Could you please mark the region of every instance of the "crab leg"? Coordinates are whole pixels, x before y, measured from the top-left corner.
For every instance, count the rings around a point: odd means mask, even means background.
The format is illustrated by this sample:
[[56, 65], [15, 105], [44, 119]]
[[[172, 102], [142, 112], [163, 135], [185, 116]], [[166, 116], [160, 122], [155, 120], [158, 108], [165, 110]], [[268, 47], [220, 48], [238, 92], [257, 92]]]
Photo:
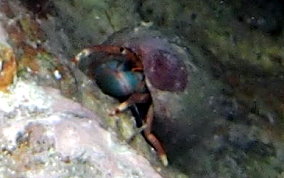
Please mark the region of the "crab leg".
[[146, 124], [147, 126], [144, 131], [144, 134], [146, 138], [151, 144], [155, 149], [156, 150], [159, 157], [164, 166], [167, 166], [168, 164], [167, 156], [165, 151], [162, 145], [155, 135], [151, 132], [152, 128], [153, 118], [154, 120], [154, 114], [153, 105], [151, 105], [148, 110], [147, 115], [145, 119]]
[[[154, 148], [157, 152], [158, 155], [164, 166], [167, 166], [168, 164], [167, 156], [165, 151], [162, 145], [155, 135], [151, 132], [152, 130], [152, 125], [154, 117], [153, 105], [150, 105], [150, 106], [145, 119], [144, 120], [146, 126], [143, 132], [146, 138]], [[119, 105], [114, 111], [111, 115], [114, 115], [119, 113], [125, 110], [130, 106], [137, 103], [144, 103], [148, 102], [151, 98], [150, 99], [150, 94], [144, 93], [134, 93], [134, 94], [130, 96], [127, 100]]]
[[137, 55], [129, 49], [128, 48], [111, 45], [96, 45], [89, 48], [86, 48], [84, 49], [75, 56], [76, 57], [71, 60], [76, 64], [80, 62], [79, 61], [86, 57], [95, 52], [101, 52], [114, 55], [120, 55], [124, 56], [132, 63], [135, 70], [143, 70], [143, 66]]
[[114, 115], [119, 113], [127, 109], [128, 107], [137, 103], [145, 103], [149, 101], [150, 99], [150, 94], [146, 93], [135, 93], [133, 94], [125, 101], [118, 105], [120, 106], [116, 107], [113, 113], [110, 114], [113, 115]]

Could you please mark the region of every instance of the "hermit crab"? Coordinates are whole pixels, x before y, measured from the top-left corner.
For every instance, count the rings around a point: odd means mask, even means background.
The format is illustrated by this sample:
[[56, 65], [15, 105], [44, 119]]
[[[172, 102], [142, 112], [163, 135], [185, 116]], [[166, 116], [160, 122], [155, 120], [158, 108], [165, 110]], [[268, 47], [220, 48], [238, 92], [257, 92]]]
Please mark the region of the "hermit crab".
[[125, 110], [130, 106], [138, 104], [145, 104], [148, 106], [143, 119], [143, 122], [146, 126], [143, 132], [144, 136], [157, 152], [160, 159], [164, 165], [168, 164], [167, 156], [164, 147], [156, 136], [152, 132], [152, 124], [155, 117], [170, 117], [167, 113], [167, 109], [163, 108], [171, 102], [166, 100], [162, 97], [167, 93], [174, 93], [183, 92], [188, 85], [188, 68], [184, 61], [187, 57], [186, 50], [173, 44], [158, 31], [140, 27], [132, 29], [128, 29], [114, 34], [105, 42], [99, 45], [95, 45], [84, 49], [71, 60], [76, 63], [80, 63], [93, 54], [98, 54], [90, 61], [88, 68], [91, 78], [95, 80], [97, 84], [104, 93], [116, 98], [121, 102], [114, 110], [111, 114], [114, 115]]

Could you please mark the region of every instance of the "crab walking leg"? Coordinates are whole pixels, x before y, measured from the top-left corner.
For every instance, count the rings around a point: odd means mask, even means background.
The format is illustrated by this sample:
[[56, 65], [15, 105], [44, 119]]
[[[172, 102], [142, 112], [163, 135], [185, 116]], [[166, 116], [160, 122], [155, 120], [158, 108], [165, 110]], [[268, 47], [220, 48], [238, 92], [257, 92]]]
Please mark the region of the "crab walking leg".
[[150, 101], [151, 97], [150, 99], [150, 94], [146, 93], [135, 93], [133, 94], [125, 101], [118, 105], [120, 106], [116, 107], [113, 113], [110, 114], [113, 115], [114, 115], [119, 113], [127, 109], [128, 107], [137, 103], [145, 103], [149, 101]]
[[155, 149], [156, 150], [159, 157], [164, 166], [167, 166], [168, 164], [167, 156], [165, 151], [162, 145], [155, 135], [151, 132], [152, 128], [152, 123], [154, 118], [154, 114], [153, 105], [151, 105], [148, 110], [147, 115], [145, 119], [146, 124], [147, 126], [144, 131], [144, 134], [146, 138], [151, 144]]
[[71, 61], [75, 63], [75, 64], [79, 63], [82, 58], [84, 58], [95, 52], [101, 52], [112, 55], [121, 55], [126, 57], [133, 65], [135, 69], [143, 70], [143, 66], [140, 60], [136, 54], [129, 49], [128, 48], [111, 45], [96, 45], [89, 48], [86, 48], [84, 49], [75, 56]]
[[[157, 151], [158, 155], [164, 166], [167, 166], [168, 164], [167, 156], [165, 151], [162, 145], [155, 135], [152, 133], [151, 132], [152, 128], [152, 124], [154, 116], [153, 105], [151, 104], [148, 110], [146, 118], [144, 119], [146, 126], [146, 127], [144, 130], [144, 134], [146, 138], [151, 144], [155, 149]], [[111, 115], [114, 115], [125, 110], [130, 106], [137, 103], [144, 103], [148, 102], [151, 98], [150, 99], [150, 94], [144, 93], [134, 93], [134, 94], [130, 96], [127, 100], [119, 105], [114, 111]]]

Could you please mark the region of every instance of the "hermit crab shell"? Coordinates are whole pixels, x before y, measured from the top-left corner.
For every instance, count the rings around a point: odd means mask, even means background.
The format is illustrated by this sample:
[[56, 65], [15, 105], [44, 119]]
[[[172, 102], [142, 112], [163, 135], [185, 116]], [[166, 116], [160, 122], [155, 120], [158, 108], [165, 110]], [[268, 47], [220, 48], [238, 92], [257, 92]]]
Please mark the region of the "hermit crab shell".
[[184, 109], [180, 101], [182, 99], [184, 99], [183, 95], [186, 95], [189, 85], [189, 78], [190, 68], [189, 61], [191, 61], [191, 56], [185, 48], [176, 44], [180, 40], [176, 36], [172, 37], [164, 35], [159, 31], [143, 27], [138, 27], [136, 28], [123, 30], [112, 35], [102, 44], [126, 47], [136, 53], [142, 62], [147, 86], [151, 94], [154, 106], [155, 113], [155, 117], [159, 117], [165, 119], [178, 119], [180, 111]]
[[147, 79], [151, 84], [154, 87], [161, 90], [177, 92], [182, 91], [187, 87], [188, 81], [188, 70], [184, 62], [184, 58], [187, 58], [185, 51], [180, 47], [169, 41], [169, 39], [164, 36], [159, 32], [154, 30], [150, 30], [146, 28], [140, 28], [129, 29], [116, 33], [109, 38], [105, 43], [109, 45], [113, 45], [125, 47], [131, 49], [135, 53], [136, 53], [141, 60], [144, 68], [144, 73]]

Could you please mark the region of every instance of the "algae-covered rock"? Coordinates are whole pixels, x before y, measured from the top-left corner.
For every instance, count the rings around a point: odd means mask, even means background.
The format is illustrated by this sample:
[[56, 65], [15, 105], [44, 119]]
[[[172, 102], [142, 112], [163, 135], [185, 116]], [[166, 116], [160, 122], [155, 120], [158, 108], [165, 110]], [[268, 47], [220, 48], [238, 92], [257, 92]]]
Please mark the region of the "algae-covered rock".
[[[282, 39], [283, 33], [282, 28], [283, 24], [280, 19], [283, 19], [283, 5], [280, 1], [276, 0], [270, 2], [261, 0], [253, 0], [249, 2], [240, 0], [232, 2], [220, 1], [181, 1], [177, 2], [168, 0], [166, 1], [154, 1], [148, 0], [141, 4], [139, 11], [144, 20], [150, 21], [161, 27], [169, 27], [187, 37], [189, 41], [193, 41], [202, 46], [216, 57], [222, 62], [226, 64], [232, 64], [237, 66], [241, 66], [245, 63], [248, 65], [252, 65], [272, 74], [278, 74], [283, 71], [283, 62], [275, 61], [276, 56], [283, 60]], [[155, 7], [166, 7], [157, 9]], [[250, 29], [249, 26], [255, 26]]]

